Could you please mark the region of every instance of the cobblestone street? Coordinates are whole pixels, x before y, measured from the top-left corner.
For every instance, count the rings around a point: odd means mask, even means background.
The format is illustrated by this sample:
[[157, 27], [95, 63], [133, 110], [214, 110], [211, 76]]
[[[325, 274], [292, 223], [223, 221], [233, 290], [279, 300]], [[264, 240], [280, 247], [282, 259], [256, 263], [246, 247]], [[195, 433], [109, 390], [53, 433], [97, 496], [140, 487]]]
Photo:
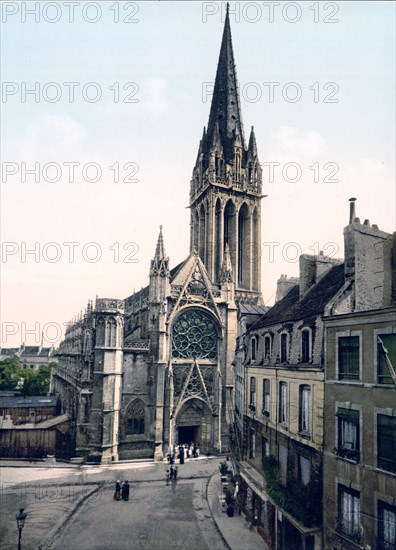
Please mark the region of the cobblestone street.
[[[218, 459], [213, 459], [207, 463], [203, 460], [188, 462], [179, 468], [179, 480], [165, 485], [165, 471], [168, 464], [122, 464], [110, 467], [58, 468], [51, 469], [36, 467], [2, 468], [1, 534], [2, 550], [14, 549], [17, 538], [15, 515], [19, 507], [24, 507], [28, 514], [23, 534], [23, 550], [50, 549], [64, 550], [137, 549], [178, 549], [184, 548], [224, 550], [226, 547], [213, 521], [206, 498], [207, 485], [210, 476], [218, 470]], [[113, 501], [114, 481], [118, 478], [122, 480], [128, 479], [131, 485], [130, 500], [117, 502]]]

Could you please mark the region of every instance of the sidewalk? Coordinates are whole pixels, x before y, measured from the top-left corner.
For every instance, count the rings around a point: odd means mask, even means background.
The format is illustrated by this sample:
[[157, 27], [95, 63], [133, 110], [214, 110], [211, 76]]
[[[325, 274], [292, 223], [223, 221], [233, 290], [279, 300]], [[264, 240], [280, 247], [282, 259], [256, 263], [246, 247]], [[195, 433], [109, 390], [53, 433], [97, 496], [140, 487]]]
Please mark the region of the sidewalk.
[[228, 517], [226, 513], [222, 511], [219, 495], [221, 495], [222, 488], [221, 485], [220, 473], [216, 473], [211, 478], [207, 488], [207, 499], [212, 516], [223, 538], [231, 550], [268, 550], [268, 547], [256, 530], [250, 530], [250, 524], [244, 519], [242, 515], [237, 514], [232, 517]]

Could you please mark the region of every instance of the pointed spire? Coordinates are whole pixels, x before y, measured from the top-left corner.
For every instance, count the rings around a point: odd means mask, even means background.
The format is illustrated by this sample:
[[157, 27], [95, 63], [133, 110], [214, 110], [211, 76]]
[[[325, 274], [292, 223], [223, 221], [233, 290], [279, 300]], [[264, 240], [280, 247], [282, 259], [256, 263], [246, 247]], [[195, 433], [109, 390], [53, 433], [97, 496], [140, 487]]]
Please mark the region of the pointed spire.
[[210, 138], [215, 131], [216, 122], [218, 122], [226, 161], [232, 161], [234, 154], [233, 148], [234, 144], [235, 136], [239, 135], [244, 150], [244, 137], [239, 97], [238, 86], [233, 52], [231, 32], [229, 16], [229, 4], [227, 4], [227, 10], [214, 88], [207, 133]]
[[162, 232], [163, 226], [161, 225], [154, 258], [151, 262], [150, 275], [156, 275], [165, 276], [169, 275], [169, 259], [166, 255], [165, 252], [163, 234]]
[[250, 157], [253, 158], [258, 157], [257, 146], [254, 132], [254, 128], [252, 125], [249, 141], [248, 152]]
[[157, 243], [155, 255], [155, 259], [160, 260], [165, 259], [165, 251], [164, 246], [163, 235], [162, 231], [163, 227], [164, 226], [160, 225], [160, 230]]
[[230, 244], [226, 243], [223, 261], [221, 269], [221, 283], [233, 283], [234, 281], [234, 276], [231, 258], [230, 252], [229, 245]]

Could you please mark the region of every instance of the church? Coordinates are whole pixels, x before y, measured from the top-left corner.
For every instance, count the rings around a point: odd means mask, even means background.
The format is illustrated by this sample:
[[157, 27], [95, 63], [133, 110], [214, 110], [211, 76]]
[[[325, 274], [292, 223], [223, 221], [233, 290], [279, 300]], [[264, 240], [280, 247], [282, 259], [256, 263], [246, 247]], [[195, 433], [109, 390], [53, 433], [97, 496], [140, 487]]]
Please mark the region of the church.
[[203, 453], [219, 453], [227, 446], [233, 412], [233, 395], [234, 383], [233, 364], [236, 346], [238, 309], [252, 307], [257, 314], [262, 306], [260, 265], [262, 176], [253, 126], [247, 142], [244, 133], [228, 11], [227, 9], [208, 124], [203, 131], [190, 185], [189, 207], [191, 214], [189, 256], [181, 263], [171, 269], [161, 226], [149, 272], [149, 285], [125, 299], [100, 298], [88, 303], [85, 313], [68, 326], [58, 353], [59, 367], [53, 372], [52, 389], [71, 421], [73, 446], [69, 455], [103, 463], [126, 459], [150, 457], [161, 461], [171, 445], [195, 442]]

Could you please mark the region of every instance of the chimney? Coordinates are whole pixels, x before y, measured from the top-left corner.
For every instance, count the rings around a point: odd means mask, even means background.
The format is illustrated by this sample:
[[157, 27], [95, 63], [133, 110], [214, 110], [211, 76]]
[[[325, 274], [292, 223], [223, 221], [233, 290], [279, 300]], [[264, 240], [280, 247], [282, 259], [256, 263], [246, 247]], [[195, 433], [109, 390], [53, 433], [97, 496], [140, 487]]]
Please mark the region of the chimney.
[[323, 277], [333, 266], [341, 264], [342, 260], [332, 258], [325, 256], [321, 250], [319, 256], [307, 255], [301, 255], [299, 261], [300, 259], [300, 296], [299, 294], [300, 301], [308, 293], [312, 286], [319, 282]]
[[361, 311], [378, 309], [388, 305], [391, 300], [391, 261], [392, 249], [390, 235], [378, 229], [375, 224], [371, 225], [367, 218], [364, 224], [360, 224], [359, 218], [355, 217], [351, 224], [351, 217], [355, 215], [354, 203], [355, 199], [350, 199], [350, 222], [344, 229], [345, 278], [354, 281], [355, 305], [355, 311]]
[[288, 278], [286, 274], [284, 275], [282, 274], [277, 282], [277, 288], [276, 292], [275, 303], [283, 299], [289, 292], [294, 287], [299, 284], [299, 279], [294, 277]]
[[303, 254], [299, 257], [300, 279], [300, 289], [299, 298], [302, 299], [307, 293], [311, 287], [315, 284], [316, 280], [316, 261], [315, 256]]
[[351, 198], [349, 199], [350, 205], [350, 211], [349, 224], [353, 223], [355, 219], [356, 215], [355, 210], [355, 203], [357, 199], [355, 198]]

